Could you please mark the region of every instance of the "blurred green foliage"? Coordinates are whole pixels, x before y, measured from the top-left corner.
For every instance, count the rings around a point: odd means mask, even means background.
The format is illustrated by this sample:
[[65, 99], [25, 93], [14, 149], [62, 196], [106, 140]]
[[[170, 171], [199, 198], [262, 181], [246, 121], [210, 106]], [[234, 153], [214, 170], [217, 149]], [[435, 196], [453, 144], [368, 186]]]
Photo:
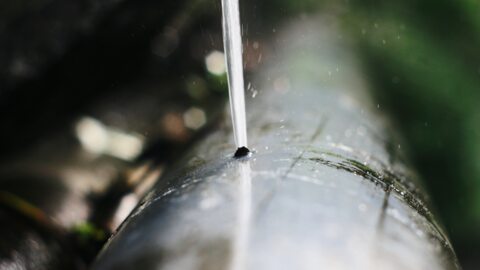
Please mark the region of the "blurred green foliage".
[[384, 2], [378, 1], [359, 2], [352, 6], [352, 10], [345, 15], [345, 27], [355, 36], [370, 73], [378, 100], [387, 106], [410, 145], [412, 158], [430, 190], [451, 235], [458, 241], [480, 237], [477, 228], [480, 223], [480, 148], [480, 57], [478, 50], [480, 43], [480, 27], [478, 17], [472, 16], [475, 12], [479, 15], [479, 6], [471, 1], [409, 1]]

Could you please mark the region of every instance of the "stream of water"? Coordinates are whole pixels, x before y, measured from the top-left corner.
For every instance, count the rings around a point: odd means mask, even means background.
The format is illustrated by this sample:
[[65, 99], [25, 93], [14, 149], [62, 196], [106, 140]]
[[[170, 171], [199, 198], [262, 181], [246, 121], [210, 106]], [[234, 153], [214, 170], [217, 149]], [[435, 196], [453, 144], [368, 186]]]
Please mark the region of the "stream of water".
[[222, 0], [223, 37], [226, 62], [229, 92], [229, 96], [231, 112], [235, 143], [238, 148], [247, 147], [247, 133], [245, 108], [244, 85], [242, 51], [241, 24], [240, 23], [239, 5], [238, 0]]

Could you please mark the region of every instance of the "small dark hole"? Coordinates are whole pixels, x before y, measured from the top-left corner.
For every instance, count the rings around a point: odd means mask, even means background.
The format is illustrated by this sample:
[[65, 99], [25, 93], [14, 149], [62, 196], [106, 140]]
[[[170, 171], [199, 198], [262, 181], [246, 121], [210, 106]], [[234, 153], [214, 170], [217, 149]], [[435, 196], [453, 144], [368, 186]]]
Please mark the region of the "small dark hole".
[[236, 151], [234, 155], [235, 158], [238, 158], [246, 156], [250, 153], [250, 150], [246, 147], [239, 147]]

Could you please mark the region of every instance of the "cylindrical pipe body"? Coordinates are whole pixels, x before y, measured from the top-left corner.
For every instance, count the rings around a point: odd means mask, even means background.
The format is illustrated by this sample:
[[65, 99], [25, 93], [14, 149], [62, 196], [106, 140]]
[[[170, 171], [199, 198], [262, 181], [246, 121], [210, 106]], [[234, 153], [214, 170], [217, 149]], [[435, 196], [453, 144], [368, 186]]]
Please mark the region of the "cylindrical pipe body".
[[307, 20], [291, 25], [274, 39], [276, 51], [270, 54], [270, 64], [257, 74], [255, 83], [260, 90], [258, 96], [247, 101], [250, 144], [254, 152], [249, 158], [235, 159], [230, 126], [226, 124], [202, 142], [180, 163], [178, 168], [159, 181], [104, 248], [93, 268], [97, 270], [120, 269], [442, 269], [459, 269], [450, 243], [430, 212], [426, 199], [414, 173], [405, 163], [400, 152], [402, 145], [396, 142], [379, 108], [370, 102], [367, 92], [368, 86], [353, 52], [348, 46], [348, 40], [335, 29], [335, 23], [330, 20]]

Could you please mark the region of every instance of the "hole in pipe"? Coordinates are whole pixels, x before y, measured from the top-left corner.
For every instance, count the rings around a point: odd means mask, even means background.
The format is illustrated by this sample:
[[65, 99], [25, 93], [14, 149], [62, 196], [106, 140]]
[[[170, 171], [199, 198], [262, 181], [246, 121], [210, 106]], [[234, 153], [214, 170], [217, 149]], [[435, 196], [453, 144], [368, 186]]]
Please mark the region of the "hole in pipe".
[[236, 151], [234, 155], [235, 158], [239, 158], [244, 157], [248, 155], [250, 154], [248, 153], [251, 153], [249, 149], [248, 148], [243, 146], [244, 147], [239, 147]]

